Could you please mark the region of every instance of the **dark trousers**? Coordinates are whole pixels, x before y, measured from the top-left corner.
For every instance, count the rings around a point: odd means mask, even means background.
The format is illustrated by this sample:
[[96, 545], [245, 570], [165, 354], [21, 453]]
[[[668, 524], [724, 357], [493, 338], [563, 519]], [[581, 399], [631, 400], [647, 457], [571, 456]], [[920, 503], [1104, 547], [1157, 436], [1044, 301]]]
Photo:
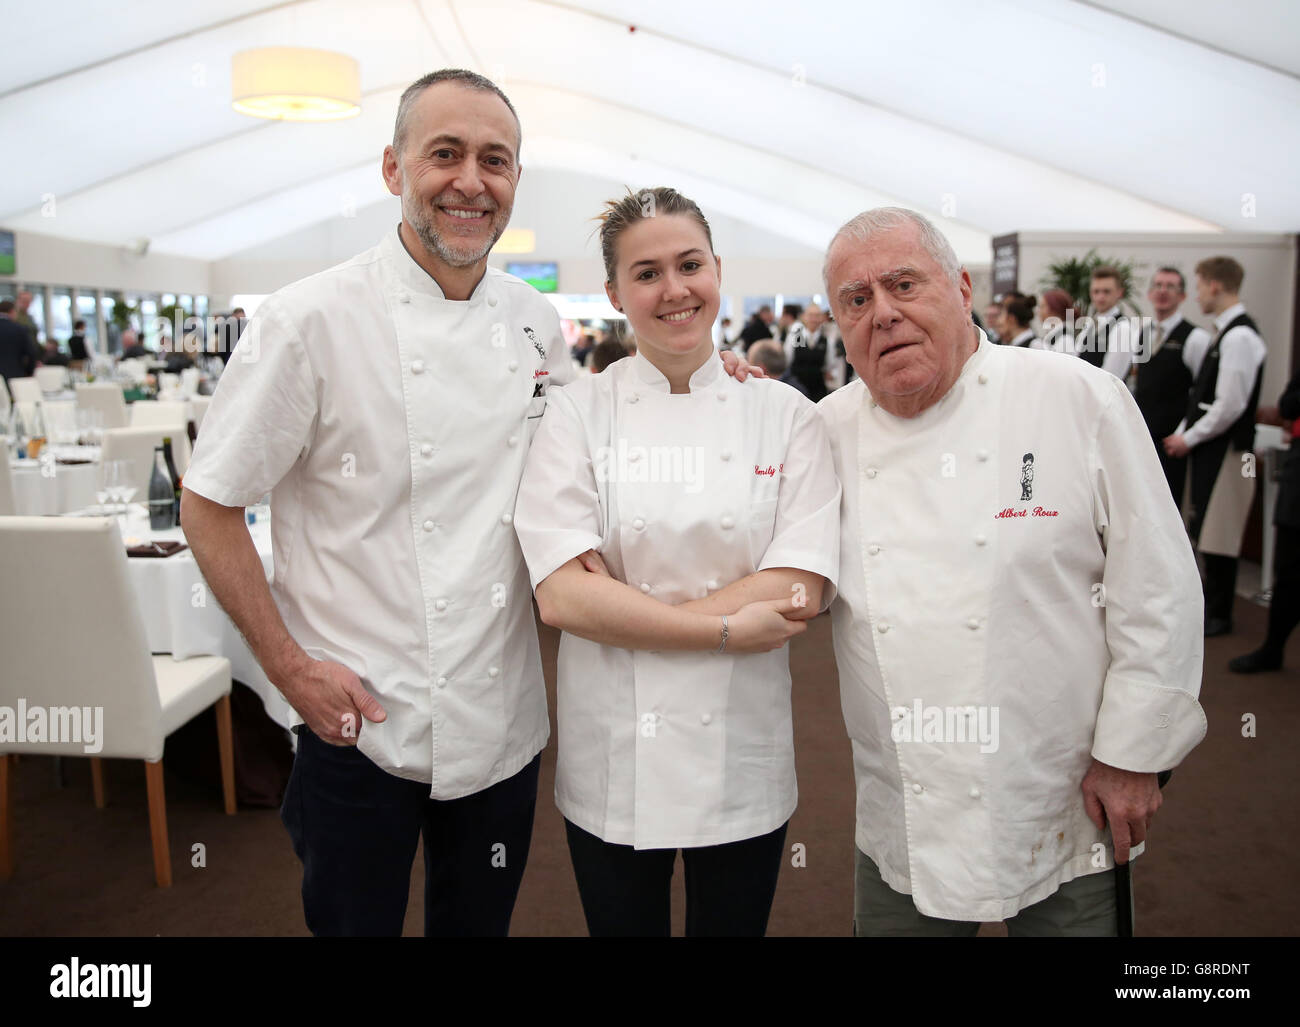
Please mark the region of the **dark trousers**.
[[1269, 611], [1267, 636], [1263, 648], [1281, 657], [1288, 637], [1300, 621], [1300, 528], [1276, 525], [1274, 560], [1274, 581]]
[[1206, 620], [1222, 619], [1231, 622], [1233, 618], [1233, 613], [1238, 563], [1238, 558], [1211, 554], [1202, 554], [1205, 567], [1204, 594]]
[[[565, 820], [566, 834], [589, 933], [594, 937], [668, 937], [670, 933], [670, 887], [677, 853], [675, 849], [637, 850], [631, 846], [609, 843]], [[761, 937], [765, 933], [783, 855], [786, 823], [769, 834], [726, 844], [682, 849], [686, 894], [686, 937]]]
[[1187, 461], [1186, 457], [1178, 458], [1171, 457], [1163, 451], [1157, 439], [1157, 452], [1175, 504], [1181, 512], [1186, 482]]
[[297, 729], [298, 746], [281, 813], [303, 867], [302, 893], [307, 926], [317, 936], [400, 936], [407, 906], [411, 866], [421, 833], [425, 842], [425, 936], [506, 936], [530, 846], [541, 754], [517, 774], [471, 796], [450, 800], [430, 800], [428, 784], [398, 778], [381, 769], [355, 747], [329, 746], [304, 726]]

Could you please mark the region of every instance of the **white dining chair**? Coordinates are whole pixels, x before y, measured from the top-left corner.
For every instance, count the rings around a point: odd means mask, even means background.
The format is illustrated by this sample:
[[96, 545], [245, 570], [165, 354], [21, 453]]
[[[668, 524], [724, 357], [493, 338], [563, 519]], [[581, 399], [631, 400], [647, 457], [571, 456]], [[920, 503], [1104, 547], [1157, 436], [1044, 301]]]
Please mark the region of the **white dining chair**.
[[135, 358], [120, 360], [117, 365], [117, 371], [124, 378], [136, 384], [143, 383], [149, 373], [147, 360]]
[[128, 414], [122, 387], [115, 383], [78, 383], [75, 387], [77, 408], [100, 412], [103, 428], [125, 428], [128, 424]]
[[201, 427], [204, 418], [211, 404], [212, 400], [212, 396], [195, 395], [189, 398], [190, 409], [195, 426], [196, 434]]
[[103, 434], [103, 446], [101, 452], [101, 470], [114, 460], [128, 460], [134, 464], [132, 482], [137, 490], [132, 502], [147, 502], [149, 482], [153, 467], [155, 447], [162, 445], [164, 437], [171, 437], [173, 457], [177, 473], [183, 477], [188, 468], [191, 454], [188, 436], [184, 428], [178, 430], [172, 426], [152, 425], [106, 430]]
[[186, 403], [181, 401], [138, 400], [130, 405], [130, 426], [136, 427], [159, 425], [178, 427], [182, 434], [186, 432], [189, 419], [189, 411]]
[[182, 369], [180, 373], [180, 393], [188, 398], [197, 394], [201, 379], [201, 371], [196, 367]]
[[63, 391], [67, 386], [69, 379], [68, 368], [57, 365], [44, 365], [35, 369], [34, 376], [43, 393], [55, 393]]
[[[103, 758], [144, 760], [155, 877], [160, 889], [172, 884], [162, 766], [165, 738], [203, 711], [215, 705], [225, 813], [236, 813], [230, 693], [232, 686], [229, 660], [206, 655], [175, 662], [169, 655], [151, 656], [116, 518], [0, 518], [0, 580], [23, 602], [8, 604], [0, 623], [0, 649], [5, 655], [4, 675], [0, 675], [0, 704], [47, 712], [45, 740], [0, 741], [0, 880], [13, 876], [11, 753], [91, 758], [95, 806], [104, 808]], [[77, 624], [76, 644], [69, 644], [67, 625]]]
[[33, 403], [40, 402], [43, 398], [43, 393], [40, 385], [35, 377], [15, 378], [8, 379], [12, 398], [15, 403], [22, 402]]

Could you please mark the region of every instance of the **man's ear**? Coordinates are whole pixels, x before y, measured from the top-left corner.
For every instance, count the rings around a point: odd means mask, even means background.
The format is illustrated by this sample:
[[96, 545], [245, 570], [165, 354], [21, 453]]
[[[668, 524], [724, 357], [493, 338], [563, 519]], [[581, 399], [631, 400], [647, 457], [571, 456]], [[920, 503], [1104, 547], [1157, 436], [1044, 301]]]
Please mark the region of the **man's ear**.
[[971, 278], [967, 269], [963, 265], [961, 272], [958, 287], [963, 299], [963, 306], [968, 319], [972, 313], [972, 306], [973, 286]]
[[606, 282], [604, 285], [605, 292], [612, 306], [621, 313], [622, 309], [615, 291], [610, 283]]
[[387, 145], [384, 150], [381, 165], [381, 172], [386, 186], [390, 193], [397, 196], [402, 196], [402, 173], [397, 153], [391, 145]]

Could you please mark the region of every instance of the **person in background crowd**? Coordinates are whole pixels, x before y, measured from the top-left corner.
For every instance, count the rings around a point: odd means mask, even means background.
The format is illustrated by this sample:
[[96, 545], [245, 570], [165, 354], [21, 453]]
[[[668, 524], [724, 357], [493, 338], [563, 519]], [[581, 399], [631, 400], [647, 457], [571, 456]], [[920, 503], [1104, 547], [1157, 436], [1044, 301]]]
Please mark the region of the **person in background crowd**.
[[149, 359], [154, 355], [140, 342], [137, 332], [133, 329], [128, 328], [122, 334], [121, 343], [123, 348], [119, 359]]
[[784, 344], [788, 343], [792, 331], [801, 336], [805, 330], [800, 320], [802, 309], [798, 304], [784, 304], [782, 309], [774, 336], [777, 340]]
[[1079, 314], [1069, 293], [1061, 288], [1052, 288], [1044, 293], [1038, 307], [1037, 314], [1044, 333], [1041, 342], [1042, 348], [1050, 351], [1073, 354], [1074, 348], [1073, 325]]
[[1281, 464], [1274, 516], [1275, 535], [1274, 558], [1274, 577], [1269, 608], [1266, 638], [1258, 650], [1231, 659], [1227, 667], [1235, 673], [1248, 674], [1281, 669], [1286, 641], [1300, 620], [1300, 439], [1300, 371], [1296, 372], [1280, 398], [1277, 412], [1280, 418], [1290, 422], [1290, 446]]
[[[796, 803], [787, 642], [830, 600], [837, 571], [839, 492], [818, 410], [799, 394], [772, 381], [735, 382], [725, 374], [712, 340], [721, 269], [699, 206], [670, 188], [656, 188], [607, 203], [600, 234], [610, 302], [627, 315], [642, 344], [638, 356], [553, 393], [519, 487], [515, 523], [543, 621], [562, 630], [559, 658], [556, 792], [588, 928], [594, 936], [669, 936], [671, 880], [678, 848], [685, 867], [687, 936], [763, 936], [783, 859], [786, 826]], [[698, 456], [698, 470], [675, 475], [625, 473], [627, 458], [645, 464], [682, 449]], [[647, 193], [654, 198], [652, 218], [644, 214]]]
[[1034, 345], [1037, 341], [1032, 325], [1036, 301], [1034, 296], [1012, 291], [1004, 296], [1001, 304], [1003, 336], [1003, 344], [1015, 347], [1028, 348]]
[[719, 323], [716, 342], [719, 349], [732, 349], [735, 341], [735, 334], [732, 327], [733, 323], [731, 317], [723, 317]]
[[843, 491], [839, 593], [832, 606], [834, 647], [857, 784], [855, 935], [976, 935], [981, 921], [1005, 920], [1012, 936], [1116, 935], [1131, 911], [1118, 907], [1113, 866], [1140, 853], [1161, 800], [1156, 774], [1177, 765], [1206, 734], [1198, 699], [1202, 666], [1200, 591], [1193, 554], [1150, 447], [1137, 406], [1122, 382], [1071, 359], [990, 344], [971, 322], [971, 280], [946, 239], [926, 218], [908, 209], [882, 208], [854, 217], [833, 237], [825, 262], [826, 291], [860, 379], [821, 402]]
[[996, 296], [986, 305], [984, 313], [984, 329], [988, 337], [993, 344], [1001, 344], [1004, 340], [999, 327], [1002, 315], [1001, 296]]
[[1101, 367], [1123, 380], [1137, 339], [1130, 339], [1130, 324], [1123, 314], [1121, 304], [1125, 294], [1122, 276], [1117, 269], [1105, 264], [1094, 269], [1090, 281], [1090, 298], [1092, 305], [1092, 323], [1085, 330], [1076, 347], [1079, 356], [1092, 365]]
[[1163, 440], [1176, 430], [1186, 412], [1191, 388], [1211, 341], [1209, 333], [1183, 318], [1179, 310], [1186, 297], [1183, 274], [1174, 267], [1161, 267], [1153, 275], [1147, 292], [1155, 323], [1143, 337], [1143, 352], [1134, 359], [1132, 354], [1121, 355], [1129, 358], [1127, 372], [1124, 361], [1116, 359], [1114, 370], [1118, 374], [1124, 374], [1146, 422], [1176, 505], [1182, 508], [1186, 471], [1186, 457], [1172, 457], [1164, 451]]
[[41, 363], [48, 366], [70, 366], [71, 362], [69, 355], [60, 351], [57, 339], [48, 339], [43, 348], [41, 355]]
[[772, 338], [775, 331], [773, 324], [773, 313], [771, 307], [765, 304], [759, 308], [746, 324], [740, 334], [741, 349], [747, 351], [749, 346], [755, 342]]
[[1205, 563], [1205, 637], [1231, 633], [1239, 550], [1256, 487], [1252, 464], [1249, 475], [1243, 457], [1253, 452], [1257, 407], [1267, 349], [1255, 323], [1238, 297], [1245, 271], [1233, 257], [1219, 256], [1203, 260], [1195, 266], [1197, 299], [1203, 313], [1213, 316], [1216, 331], [1196, 375], [1183, 423], [1162, 442], [1167, 455], [1174, 458], [1190, 457], [1190, 534]]
[[30, 314], [30, 307], [33, 300], [33, 295], [30, 291], [24, 290], [18, 293], [14, 302], [15, 307], [13, 317], [16, 322], [27, 331], [31, 342], [38, 352], [40, 350], [38, 329]]
[[617, 361], [625, 358], [630, 355], [623, 344], [613, 339], [608, 339], [595, 345], [591, 353], [591, 367], [592, 373], [600, 373]]
[[812, 305], [807, 309], [813, 310], [813, 319], [820, 328], [815, 338], [802, 318], [804, 311], [794, 305], [787, 305], [783, 312], [783, 318], [794, 317], [785, 331], [784, 348], [788, 375], [799, 380], [803, 387], [801, 391], [815, 403], [827, 394], [834, 369], [834, 351], [829, 338], [820, 329], [824, 326], [825, 318], [819, 307]]
[[72, 334], [67, 341], [68, 354], [71, 361], [79, 366], [90, 358], [89, 346], [86, 337], [86, 322], [78, 319], [74, 324]]
[[579, 335], [577, 341], [570, 347], [570, 354], [575, 363], [579, 366], [586, 366], [589, 357], [594, 350], [597, 344], [593, 333], [584, 331]]
[[832, 391], [842, 386], [853, 374], [852, 368], [846, 363], [844, 347], [835, 324], [820, 305], [811, 302], [803, 311], [803, 322], [807, 330], [808, 347], [816, 351], [824, 342], [827, 351], [823, 370], [826, 389]]
[[16, 320], [16, 306], [13, 300], [0, 301], [0, 374], [5, 380], [8, 389], [8, 379], [31, 377], [41, 358], [41, 351], [27, 329]]
[[750, 362], [763, 368], [769, 378], [788, 384], [807, 397], [809, 393], [801, 380], [793, 374], [788, 364], [785, 352], [780, 344], [774, 340], [760, 341], [750, 347], [747, 358]]

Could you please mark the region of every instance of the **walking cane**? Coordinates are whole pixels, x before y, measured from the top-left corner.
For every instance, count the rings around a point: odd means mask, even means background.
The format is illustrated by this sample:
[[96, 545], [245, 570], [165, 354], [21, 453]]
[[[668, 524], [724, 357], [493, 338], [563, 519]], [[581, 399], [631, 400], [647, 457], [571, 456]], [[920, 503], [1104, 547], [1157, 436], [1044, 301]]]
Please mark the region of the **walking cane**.
[[[1116, 864], [1115, 885], [1118, 925], [1118, 938], [1133, 938], [1134, 922], [1131, 885], [1131, 861], [1124, 864]], [[1171, 778], [1173, 771], [1164, 771], [1157, 774], [1158, 787], [1162, 790]]]

